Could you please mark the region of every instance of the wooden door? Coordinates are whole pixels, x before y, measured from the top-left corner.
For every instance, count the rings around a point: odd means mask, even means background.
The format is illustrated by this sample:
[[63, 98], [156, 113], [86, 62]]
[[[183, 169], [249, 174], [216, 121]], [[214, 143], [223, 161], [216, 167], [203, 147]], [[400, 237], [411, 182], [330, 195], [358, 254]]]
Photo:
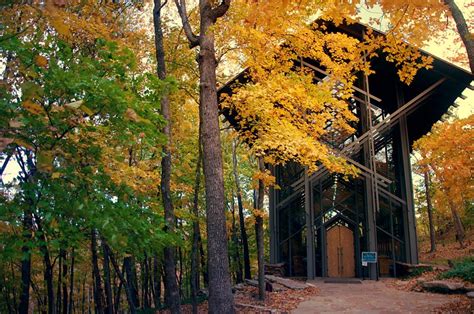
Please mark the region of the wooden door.
[[354, 239], [353, 232], [348, 228], [344, 226], [335, 226], [327, 230], [326, 243], [327, 245], [328, 277], [355, 277], [354, 247]]

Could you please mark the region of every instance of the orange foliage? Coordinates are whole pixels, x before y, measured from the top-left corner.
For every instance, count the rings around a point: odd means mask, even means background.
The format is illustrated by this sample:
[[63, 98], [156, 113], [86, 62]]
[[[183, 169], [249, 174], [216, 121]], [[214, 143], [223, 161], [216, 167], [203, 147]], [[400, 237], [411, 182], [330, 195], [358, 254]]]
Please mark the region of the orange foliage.
[[435, 194], [435, 200], [439, 209], [448, 208], [450, 202], [462, 213], [465, 201], [474, 199], [474, 114], [467, 118], [456, 120], [452, 122], [439, 123], [434, 126], [430, 134], [426, 135], [415, 143], [414, 147], [420, 152], [421, 158], [419, 165], [423, 167], [429, 167], [434, 173], [433, 181], [439, 187]]

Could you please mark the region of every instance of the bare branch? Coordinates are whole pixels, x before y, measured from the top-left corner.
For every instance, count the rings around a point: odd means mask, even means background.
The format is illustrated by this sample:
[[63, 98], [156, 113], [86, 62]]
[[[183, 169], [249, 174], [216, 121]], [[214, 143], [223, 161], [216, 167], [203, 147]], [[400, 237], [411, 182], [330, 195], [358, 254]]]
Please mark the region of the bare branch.
[[221, 4], [212, 10], [211, 13], [210, 13], [213, 20], [216, 20], [224, 15], [228, 10], [230, 6], [231, 0], [222, 0]]
[[474, 73], [474, 39], [472, 35], [469, 30], [468, 25], [464, 17], [462, 12], [453, 0], [444, 0], [444, 3], [447, 5], [454, 20], [459, 34], [465, 46], [467, 52], [469, 64], [470, 64], [471, 72]]
[[3, 164], [0, 169], [0, 182], [3, 182], [2, 177], [3, 173], [7, 166], [13, 153], [11, 152], [9, 153], [8, 153]]
[[182, 22], [184, 31], [190, 43], [190, 48], [193, 48], [199, 45], [199, 38], [193, 32], [190, 24], [188, 19], [186, 7], [186, 1], [184, 0], [174, 0], [175, 3]]

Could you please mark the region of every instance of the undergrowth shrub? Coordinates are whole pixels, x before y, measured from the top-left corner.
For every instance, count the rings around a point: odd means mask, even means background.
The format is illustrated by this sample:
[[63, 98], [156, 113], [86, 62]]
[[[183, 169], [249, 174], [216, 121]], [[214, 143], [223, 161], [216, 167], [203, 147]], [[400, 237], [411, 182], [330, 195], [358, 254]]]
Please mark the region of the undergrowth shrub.
[[472, 283], [474, 283], [474, 256], [472, 256], [463, 259], [459, 261], [455, 262], [453, 268], [448, 271], [441, 274], [440, 277], [443, 278], [454, 278], [454, 277], [463, 279]]

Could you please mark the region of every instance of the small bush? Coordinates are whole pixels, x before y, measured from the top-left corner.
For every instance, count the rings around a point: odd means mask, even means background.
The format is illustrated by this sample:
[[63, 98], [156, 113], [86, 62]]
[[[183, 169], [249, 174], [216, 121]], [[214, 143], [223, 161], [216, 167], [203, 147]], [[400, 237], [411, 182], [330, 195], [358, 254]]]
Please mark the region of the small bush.
[[409, 278], [418, 277], [425, 273], [425, 272], [429, 272], [433, 270], [433, 267], [429, 266], [425, 267], [419, 267], [415, 268], [411, 271], [407, 277]]
[[454, 264], [453, 268], [448, 271], [441, 274], [440, 277], [443, 278], [454, 278], [452, 277], [460, 278], [469, 282], [474, 283], [474, 257], [469, 257], [457, 262], [454, 262]]

